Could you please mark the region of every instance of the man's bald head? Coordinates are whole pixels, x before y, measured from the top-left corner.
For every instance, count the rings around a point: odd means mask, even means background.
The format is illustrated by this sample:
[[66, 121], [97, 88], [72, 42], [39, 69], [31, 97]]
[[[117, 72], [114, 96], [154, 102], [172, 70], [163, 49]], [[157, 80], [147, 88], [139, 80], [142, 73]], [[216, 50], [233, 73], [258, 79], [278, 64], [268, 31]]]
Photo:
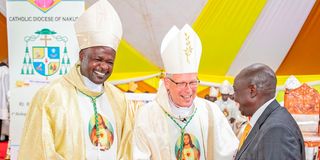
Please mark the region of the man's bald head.
[[262, 105], [269, 100], [275, 97], [277, 80], [274, 72], [271, 68], [264, 64], [257, 63], [249, 66], [243, 69], [236, 77], [234, 83], [235, 94], [235, 98], [240, 104], [240, 109], [244, 115], [250, 116]]
[[261, 93], [270, 94], [274, 97], [276, 90], [276, 85], [277, 81], [276, 76], [273, 70], [268, 66], [264, 64], [259, 63], [255, 63], [243, 69], [236, 77], [236, 79], [242, 80], [247, 82], [248, 84], [252, 84], [257, 86], [257, 88]]

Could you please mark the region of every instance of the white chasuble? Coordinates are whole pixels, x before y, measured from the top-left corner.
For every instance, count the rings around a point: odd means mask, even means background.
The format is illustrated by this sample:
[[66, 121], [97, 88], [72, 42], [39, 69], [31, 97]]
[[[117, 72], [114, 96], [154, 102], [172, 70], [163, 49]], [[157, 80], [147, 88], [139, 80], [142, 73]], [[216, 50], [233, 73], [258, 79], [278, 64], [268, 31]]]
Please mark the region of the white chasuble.
[[84, 139], [86, 148], [86, 159], [91, 160], [97, 160], [116, 159], [117, 155], [116, 156], [117, 150], [117, 137], [115, 121], [114, 114], [111, 107], [109, 102], [105, 94], [97, 97], [96, 102], [96, 115], [93, 103], [91, 98], [84, 94], [80, 92], [78, 92], [79, 107], [81, 114], [83, 122], [84, 135]]
[[[187, 160], [191, 159], [194, 160], [231, 160], [236, 152], [238, 145], [238, 141], [230, 127], [227, 120], [216, 104], [197, 97], [193, 100], [194, 110], [186, 117], [182, 117], [174, 114], [169, 104], [170, 100], [164, 86], [161, 86], [155, 99], [155, 100], [139, 108], [135, 118], [135, 125], [133, 135], [133, 160], [178, 160], [176, 159]], [[188, 126], [184, 127], [187, 122]]]

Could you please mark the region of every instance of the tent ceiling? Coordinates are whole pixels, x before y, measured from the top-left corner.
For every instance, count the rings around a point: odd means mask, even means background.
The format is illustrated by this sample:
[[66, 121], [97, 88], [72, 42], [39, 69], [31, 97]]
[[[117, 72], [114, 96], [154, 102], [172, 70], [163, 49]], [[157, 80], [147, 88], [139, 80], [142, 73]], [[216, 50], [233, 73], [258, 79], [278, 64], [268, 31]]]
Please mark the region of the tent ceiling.
[[241, 48], [229, 69], [227, 74], [233, 76], [237, 74], [241, 69], [245, 67], [249, 64], [253, 62], [265, 63], [269, 65], [273, 70], [277, 70], [283, 60], [287, 54], [294, 41], [308, 16], [316, 0], [308, 0], [304, 1], [296, 0], [269, 0], [264, 7], [260, 14], [258, 19], [255, 24], [251, 29], [250, 33], [247, 37]]
[[320, 56], [320, 44], [319, 46], [320, 38], [320, 1], [318, 0], [314, 6], [295, 41], [288, 53], [286, 57], [277, 71], [277, 75], [294, 74], [304, 75], [309, 74], [320, 74], [320, 62], [319, 64]]
[[[174, 0], [176, 1], [168, 0], [120, 0], [109, 0], [117, 11], [119, 15], [122, 20], [124, 32], [124, 39], [142, 54], [158, 66], [162, 68], [161, 58], [159, 52], [162, 39], [169, 29], [174, 25], [181, 27], [187, 23], [191, 24], [195, 21], [202, 9], [206, 3], [206, 0]], [[93, 0], [88, 0], [91, 4]]]
[[203, 52], [199, 70], [201, 74], [212, 75], [216, 75], [225, 76], [231, 64], [236, 56], [242, 45], [249, 33], [251, 29], [254, 25], [258, 17], [266, 2], [265, 0], [256, 1], [256, 0], [217, 0], [213, 1], [209, 1], [199, 17], [193, 26], [196, 31], [199, 35], [201, 39], [203, 48]]
[[[162, 68], [162, 64], [159, 52], [162, 38], [172, 25], [176, 25], [180, 28], [186, 23], [191, 24], [200, 37], [203, 44], [203, 52], [200, 69], [200, 73], [208, 77], [232, 75], [236, 74], [239, 69], [256, 61], [265, 63], [271, 66], [274, 70], [278, 70], [277, 74], [285, 75], [288, 74], [320, 74], [319, 52], [320, 30], [318, 29], [320, 26], [319, 1], [313, 0], [285, 0], [281, 1], [273, 0], [200, 0], [196, 1], [192, 0], [177, 0], [173, 1], [165, 0], [160, 1], [150, 0], [109, 0], [118, 12], [122, 20], [124, 31], [124, 36], [119, 48], [119, 55], [116, 63], [115, 72], [140, 72], [143, 76], [142, 72], [154, 73]], [[5, 0], [0, 0], [0, 12], [5, 16]], [[87, 8], [97, 0], [86, 0]], [[292, 12], [286, 12], [285, 9]], [[269, 12], [273, 9], [274, 12]]]

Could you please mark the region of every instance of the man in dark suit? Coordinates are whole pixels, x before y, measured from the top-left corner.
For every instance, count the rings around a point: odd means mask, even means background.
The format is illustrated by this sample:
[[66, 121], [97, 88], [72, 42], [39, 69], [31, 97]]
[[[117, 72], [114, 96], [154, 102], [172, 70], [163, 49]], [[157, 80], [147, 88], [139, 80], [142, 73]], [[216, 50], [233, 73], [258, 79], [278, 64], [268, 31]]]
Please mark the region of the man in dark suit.
[[[264, 64], [253, 64], [243, 69], [236, 77], [234, 83], [235, 99], [240, 105], [240, 110], [243, 115], [248, 116], [252, 116], [244, 132], [248, 129], [249, 133], [244, 133], [244, 136], [240, 139], [240, 145], [237, 153], [235, 159], [240, 160], [305, 160], [304, 141], [300, 129], [290, 113], [275, 100], [276, 84], [277, 83], [276, 76], [273, 70]], [[241, 144], [241, 140], [244, 140], [242, 146]]]

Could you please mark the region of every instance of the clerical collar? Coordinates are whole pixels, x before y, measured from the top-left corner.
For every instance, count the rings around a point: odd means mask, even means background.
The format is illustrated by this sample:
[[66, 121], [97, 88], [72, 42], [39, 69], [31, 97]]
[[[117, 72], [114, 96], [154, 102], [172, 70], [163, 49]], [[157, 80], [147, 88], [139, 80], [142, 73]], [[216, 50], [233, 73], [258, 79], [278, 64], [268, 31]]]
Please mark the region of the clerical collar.
[[174, 114], [180, 118], [182, 118], [187, 117], [191, 115], [194, 109], [194, 105], [192, 105], [189, 107], [181, 107], [174, 104], [171, 98], [169, 98], [169, 103], [172, 113]]
[[103, 88], [103, 85], [101, 84], [96, 84], [94, 83], [86, 77], [82, 75], [81, 76], [86, 87], [90, 89], [92, 91], [97, 92], [101, 92]]

